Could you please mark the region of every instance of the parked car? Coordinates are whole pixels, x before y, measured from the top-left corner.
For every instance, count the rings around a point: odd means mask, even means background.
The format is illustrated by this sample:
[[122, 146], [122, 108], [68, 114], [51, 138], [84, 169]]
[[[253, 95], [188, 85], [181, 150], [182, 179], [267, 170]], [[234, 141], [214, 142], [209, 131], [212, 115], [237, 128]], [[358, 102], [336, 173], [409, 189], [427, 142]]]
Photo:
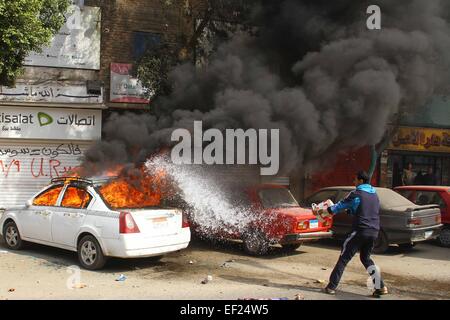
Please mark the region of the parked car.
[[[229, 239], [243, 241], [244, 249], [248, 254], [255, 255], [263, 255], [267, 253], [270, 245], [280, 245], [285, 249], [289, 251], [293, 251], [299, 248], [303, 242], [333, 237], [330, 230], [332, 226], [332, 219], [327, 219], [321, 223], [313, 214], [311, 209], [301, 207], [287, 188], [283, 186], [277, 185], [264, 184], [264, 185], [255, 186], [238, 191], [241, 195], [252, 216], [251, 221], [241, 230], [231, 227], [224, 228], [212, 235], [213, 238], [220, 239]], [[191, 220], [192, 230], [198, 234], [202, 235], [202, 230]], [[210, 234], [206, 235], [211, 238]]]
[[[440, 211], [438, 205], [416, 205], [406, 198], [391, 189], [383, 188], [376, 188], [380, 201], [380, 219], [381, 227], [378, 239], [375, 245], [374, 253], [382, 253], [386, 252], [390, 244], [397, 244], [401, 247], [406, 248], [411, 248], [418, 242], [436, 238], [439, 234], [442, 225]], [[303, 203], [307, 206], [311, 206], [312, 203], [318, 203], [325, 200], [330, 199], [335, 203], [341, 200], [351, 191], [356, 187], [344, 186], [323, 188], [307, 198]], [[352, 221], [352, 216], [344, 213], [333, 216], [333, 233], [336, 238], [343, 238], [351, 231]]]
[[75, 178], [53, 179], [51, 184], [38, 193], [25, 205], [21, 207], [6, 209], [0, 219], [0, 231], [8, 248], [14, 250], [21, 249], [25, 241], [42, 244], [78, 252], [79, 261], [82, 267], [92, 270], [103, 268], [107, 257], [131, 258], [138, 257], [152, 257], [156, 260], [166, 253], [179, 250], [187, 247], [190, 241], [190, 230], [187, 220], [179, 209], [158, 207], [135, 208], [117, 207], [111, 207], [110, 203], [103, 197], [99, 188], [109, 181], [104, 179], [98, 181]]
[[446, 247], [450, 247], [450, 186], [404, 186], [393, 189], [413, 202], [418, 205], [423, 205], [436, 204], [440, 207], [441, 213], [441, 218], [443, 225], [441, 232], [438, 238], [441, 245]]

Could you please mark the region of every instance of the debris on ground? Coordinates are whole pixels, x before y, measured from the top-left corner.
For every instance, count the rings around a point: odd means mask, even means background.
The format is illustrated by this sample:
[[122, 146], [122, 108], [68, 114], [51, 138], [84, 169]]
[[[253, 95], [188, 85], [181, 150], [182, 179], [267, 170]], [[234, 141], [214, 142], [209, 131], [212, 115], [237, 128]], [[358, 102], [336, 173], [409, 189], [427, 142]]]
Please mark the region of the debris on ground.
[[7, 291], [10, 292], [14, 292], [16, 290], [13, 288], [11, 288]]
[[82, 283], [78, 283], [73, 286], [72, 287], [72, 288], [77, 289], [81, 289], [87, 287], [87, 285]]
[[5, 250], [0, 250], [0, 254], [5, 254], [9, 252]]
[[317, 281], [316, 279], [314, 283], [321, 284], [325, 284], [326, 281], [321, 279], [317, 279]]
[[235, 259], [231, 259], [226, 261], [220, 266], [223, 268], [229, 268], [231, 263], [234, 263], [235, 261]]
[[193, 264], [195, 262], [191, 260], [190, 259], [189, 264]]
[[123, 274], [122, 274], [114, 281], [125, 281], [126, 280], [126, 276]]
[[304, 300], [305, 298], [303, 294], [299, 293], [294, 296], [294, 300]]
[[328, 269], [326, 268], [322, 268], [320, 269], [326, 271]]
[[213, 279], [214, 278], [210, 275], [209, 275], [200, 283], [204, 284], [208, 284], [207, 283], [212, 281]]

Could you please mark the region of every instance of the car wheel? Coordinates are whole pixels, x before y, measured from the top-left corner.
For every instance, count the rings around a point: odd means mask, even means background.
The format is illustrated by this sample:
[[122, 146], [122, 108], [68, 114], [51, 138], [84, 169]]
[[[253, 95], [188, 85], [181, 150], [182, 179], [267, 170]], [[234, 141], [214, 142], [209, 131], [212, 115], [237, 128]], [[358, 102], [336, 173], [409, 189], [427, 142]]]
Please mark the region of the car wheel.
[[288, 244], [282, 245], [282, 248], [286, 251], [291, 252], [296, 251], [299, 247], [300, 249], [301, 243], [297, 243], [299, 244]]
[[445, 247], [450, 247], [450, 228], [444, 228], [441, 232], [438, 238], [440, 245], [444, 246]]
[[97, 270], [103, 268], [106, 262], [106, 259], [98, 242], [94, 237], [90, 235], [85, 235], [80, 241], [78, 245], [78, 258], [80, 263], [83, 268], [90, 270]]
[[404, 250], [410, 250], [414, 248], [416, 244], [412, 242], [411, 243], [407, 243], [399, 244], [399, 247]]
[[244, 242], [244, 251], [251, 255], [263, 255], [267, 254], [269, 247], [269, 242], [265, 235], [260, 231], [256, 231], [255, 230], [248, 232], [244, 239], [243, 244]]
[[3, 230], [3, 237], [7, 247], [8, 248], [12, 250], [20, 250], [23, 246], [23, 242], [16, 224], [14, 222], [10, 221], [11, 222], [6, 223]]
[[380, 230], [377, 241], [376, 241], [373, 252], [377, 254], [381, 254], [386, 252], [387, 251], [389, 247], [389, 243], [386, 235], [384, 231], [382, 230]]

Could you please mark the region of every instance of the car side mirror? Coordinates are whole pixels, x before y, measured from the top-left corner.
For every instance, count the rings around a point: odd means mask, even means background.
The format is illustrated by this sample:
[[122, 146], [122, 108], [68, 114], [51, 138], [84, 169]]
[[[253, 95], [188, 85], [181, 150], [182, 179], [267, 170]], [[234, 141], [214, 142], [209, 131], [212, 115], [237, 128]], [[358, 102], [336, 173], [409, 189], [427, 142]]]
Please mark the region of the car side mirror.
[[27, 200], [26, 205], [27, 208], [32, 206], [33, 205], [32, 200]]

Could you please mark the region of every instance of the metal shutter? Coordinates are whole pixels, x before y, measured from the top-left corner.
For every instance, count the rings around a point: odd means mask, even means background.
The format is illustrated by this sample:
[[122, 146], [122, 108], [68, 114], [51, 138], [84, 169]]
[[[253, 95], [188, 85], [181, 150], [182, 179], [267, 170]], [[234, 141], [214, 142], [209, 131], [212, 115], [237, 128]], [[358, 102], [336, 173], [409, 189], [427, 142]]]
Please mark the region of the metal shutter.
[[91, 141], [70, 141], [66, 140], [62, 141], [50, 140], [24, 140], [0, 139], [0, 208], [3, 208], [15, 205], [23, 205], [31, 196], [49, 183], [51, 179], [63, 175], [72, 168], [76, 167], [80, 164], [82, 155], [93, 142]]
[[222, 185], [236, 185], [243, 186], [259, 184], [260, 182], [260, 173], [258, 165], [211, 165], [213, 166], [204, 165], [203, 167], [206, 173], [212, 178]]
[[290, 178], [286, 176], [262, 176], [262, 183], [272, 184], [281, 185], [288, 187], [290, 186]]

